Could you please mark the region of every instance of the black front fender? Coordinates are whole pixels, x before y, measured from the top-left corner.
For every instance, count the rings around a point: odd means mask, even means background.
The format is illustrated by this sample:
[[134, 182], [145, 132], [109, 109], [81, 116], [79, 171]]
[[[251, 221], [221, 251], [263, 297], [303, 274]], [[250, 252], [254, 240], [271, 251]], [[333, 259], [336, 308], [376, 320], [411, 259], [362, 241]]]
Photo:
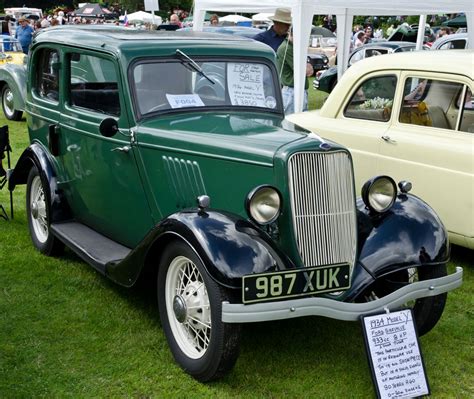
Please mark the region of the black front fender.
[[373, 215], [365, 207], [362, 201], [358, 200], [359, 226], [359, 261], [367, 271], [376, 277], [404, 268], [423, 265], [445, 263], [449, 260], [449, 245], [447, 232], [442, 222], [432, 208], [416, 196], [405, 194], [400, 194], [392, 208], [386, 213], [382, 215]]
[[287, 257], [277, 249], [268, 235], [248, 221], [232, 214], [216, 211], [206, 211], [190, 210], [176, 213], [159, 223], [124, 261], [116, 265], [110, 265], [107, 269], [107, 275], [120, 284], [128, 286], [134, 284], [141, 272], [141, 265], [151, 262], [155, 262], [169, 241], [173, 239], [180, 239], [186, 241], [194, 250], [200, 258], [212, 278], [220, 284], [232, 288], [241, 288], [241, 279], [243, 275], [295, 267]]

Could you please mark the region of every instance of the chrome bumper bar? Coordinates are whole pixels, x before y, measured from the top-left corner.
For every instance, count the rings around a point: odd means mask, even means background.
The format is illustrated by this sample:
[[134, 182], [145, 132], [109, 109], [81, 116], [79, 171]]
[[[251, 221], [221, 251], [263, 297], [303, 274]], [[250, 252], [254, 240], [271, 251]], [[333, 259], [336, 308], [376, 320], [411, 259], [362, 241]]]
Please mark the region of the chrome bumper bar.
[[243, 323], [268, 321], [293, 318], [305, 316], [319, 316], [348, 321], [357, 321], [361, 315], [394, 310], [399, 308], [409, 301], [424, 297], [435, 296], [458, 288], [462, 283], [463, 271], [462, 267], [456, 267], [456, 272], [447, 276], [413, 283], [401, 288], [382, 298], [364, 303], [347, 303], [325, 298], [306, 298], [275, 302], [251, 304], [247, 305], [222, 302], [222, 321], [228, 323]]

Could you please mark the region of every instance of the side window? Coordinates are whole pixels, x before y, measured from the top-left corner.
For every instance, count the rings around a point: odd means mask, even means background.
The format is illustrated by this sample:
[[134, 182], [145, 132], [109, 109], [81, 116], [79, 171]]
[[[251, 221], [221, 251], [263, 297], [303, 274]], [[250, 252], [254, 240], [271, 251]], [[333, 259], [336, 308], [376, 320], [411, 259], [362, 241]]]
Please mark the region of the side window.
[[442, 49], [445, 50], [448, 49], [465, 49], [466, 47], [466, 40], [464, 39], [459, 39], [457, 40], [452, 40], [445, 43], [438, 49]]
[[462, 84], [458, 83], [419, 78], [409, 78], [405, 81], [403, 97], [403, 101], [399, 117], [399, 122], [415, 125], [429, 126], [438, 128], [449, 129], [455, 129], [458, 114], [458, 110], [448, 113], [449, 106], [456, 97], [462, 88]]
[[348, 118], [362, 119], [386, 122], [390, 120], [397, 81], [397, 76], [389, 75], [387, 76], [380, 76], [368, 79], [361, 84], [354, 93], [344, 111], [344, 116]]
[[35, 92], [41, 97], [58, 102], [59, 98], [59, 55], [57, 51], [52, 49], [42, 49], [38, 55], [38, 65]]
[[114, 116], [120, 116], [120, 105], [118, 89], [118, 80], [114, 63], [109, 60], [94, 56], [75, 53], [71, 53], [68, 58], [69, 62], [70, 77], [69, 82], [69, 99], [71, 106], [80, 107]]

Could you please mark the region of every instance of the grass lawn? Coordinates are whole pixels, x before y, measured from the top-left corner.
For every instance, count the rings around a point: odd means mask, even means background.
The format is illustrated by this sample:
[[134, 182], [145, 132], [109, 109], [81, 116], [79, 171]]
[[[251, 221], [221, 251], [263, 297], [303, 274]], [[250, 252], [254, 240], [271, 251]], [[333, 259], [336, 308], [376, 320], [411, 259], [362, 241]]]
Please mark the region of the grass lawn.
[[[317, 317], [248, 325], [243, 330], [241, 354], [234, 370], [222, 380], [206, 385], [195, 382], [176, 365], [168, 348], [158, 317], [153, 282], [129, 290], [116, 286], [68, 251], [62, 258], [45, 257], [34, 250], [30, 241], [25, 213], [25, 188], [20, 186], [14, 193], [16, 215], [13, 221], [0, 220], [0, 398], [61, 397], [79, 398], [84, 397], [205, 397], [228, 398], [246, 397], [257, 398], [360, 398], [375, 397], [359, 323], [337, 321]], [[433, 398], [474, 398], [474, 273], [473, 266], [474, 252], [455, 247], [453, 251], [450, 272], [457, 265], [464, 266], [464, 285], [449, 295], [445, 313], [433, 331], [420, 339]], [[28, 143], [25, 122], [9, 122], [14, 164]], [[8, 205], [8, 192], [4, 190], [0, 192], [0, 204]], [[0, 117], [0, 127], [7, 121]]]

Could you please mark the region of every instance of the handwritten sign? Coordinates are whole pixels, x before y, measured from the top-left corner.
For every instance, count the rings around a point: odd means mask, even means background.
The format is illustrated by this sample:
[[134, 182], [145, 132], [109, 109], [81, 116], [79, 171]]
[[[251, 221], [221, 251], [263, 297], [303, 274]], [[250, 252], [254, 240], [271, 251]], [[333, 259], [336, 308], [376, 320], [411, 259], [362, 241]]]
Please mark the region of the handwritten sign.
[[166, 97], [171, 107], [171, 108], [175, 108], [194, 107], [205, 106], [199, 95], [195, 94], [188, 94], [178, 95], [166, 94]]
[[362, 321], [369, 360], [372, 370], [372, 374], [379, 398], [384, 398], [394, 399], [415, 397], [430, 394], [425, 372], [423, 361], [414, 324], [411, 308], [400, 311], [384, 314], [363, 317]]
[[229, 94], [232, 105], [246, 106], [265, 107], [264, 84], [263, 79], [264, 69], [263, 65], [248, 63], [227, 63], [227, 73], [228, 79], [227, 81]]

